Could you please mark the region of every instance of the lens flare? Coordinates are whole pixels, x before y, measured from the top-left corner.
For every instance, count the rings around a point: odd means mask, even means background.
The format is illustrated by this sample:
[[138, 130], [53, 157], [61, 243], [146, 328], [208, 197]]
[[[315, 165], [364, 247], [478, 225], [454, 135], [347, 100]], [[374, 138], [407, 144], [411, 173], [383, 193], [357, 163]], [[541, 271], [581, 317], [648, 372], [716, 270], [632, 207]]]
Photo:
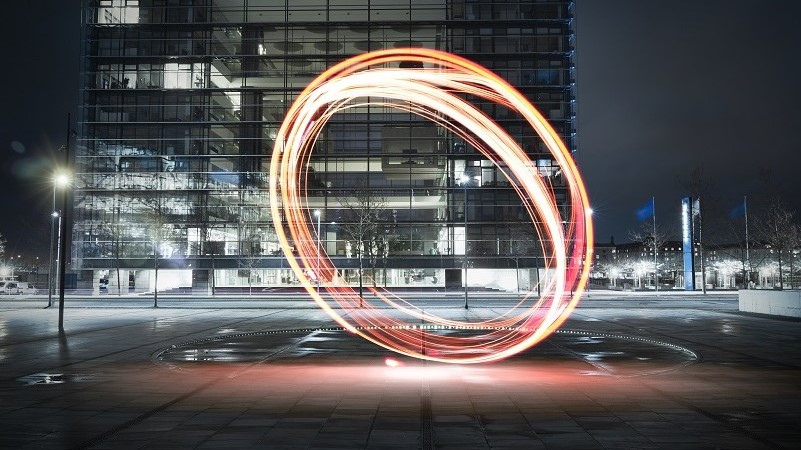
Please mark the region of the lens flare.
[[[450, 363], [480, 363], [506, 358], [531, 347], [557, 329], [567, 318], [578, 302], [585, 287], [592, 257], [592, 223], [588, 197], [582, 180], [569, 152], [553, 128], [520, 92], [488, 69], [455, 55], [430, 49], [408, 48], [372, 52], [356, 56], [331, 67], [311, 82], [292, 104], [277, 135], [271, 161], [269, 182], [271, 212], [281, 246], [294, 273], [317, 304], [345, 329], [389, 350], [416, 358]], [[393, 108], [421, 116], [443, 127], [464, 140], [496, 165], [520, 197], [540, 241], [546, 268], [551, 274], [538, 295], [531, 291], [515, 305], [494, 318], [471, 322], [439, 317], [386, 290], [373, 288], [362, 299], [354, 289], [340, 281], [337, 268], [318, 245], [306, 193], [309, 163], [315, 141], [330, 118], [338, 112], [367, 105]], [[524, 118], [536, 132], [561, 170], [570, 207], [560, 211], [553, 188], [516, 141], [492, 119], [468, 101], [466, 97], [476, 97], [499, 104]], [[415, 62], [415, 69], [393, 68], [400, 62]], [[317, 291], [318, 278], [328, 296]]]

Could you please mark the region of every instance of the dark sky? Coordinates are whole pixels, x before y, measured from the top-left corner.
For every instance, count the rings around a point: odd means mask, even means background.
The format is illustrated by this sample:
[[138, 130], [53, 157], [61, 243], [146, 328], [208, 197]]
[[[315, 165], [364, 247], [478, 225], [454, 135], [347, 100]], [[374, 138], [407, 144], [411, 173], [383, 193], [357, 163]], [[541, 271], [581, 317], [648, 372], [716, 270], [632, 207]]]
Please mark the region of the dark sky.
[[760, 169], [772, 170], [774, 182], [781, 184], [793, 209], [801, 212], [801, 86], [801, 63], [799, 59], [801, 2], [779, 1], [690, 0], [665, 2], [649, 1], [579, 1], [576, 10], [578, 90], [578, 163], [584, 174], [596, 214], [597, 241], [607, 241], [613, 233], [618, 243], [629, 239], [628, 229], [637, 228], [635, 210], [655, 196], [658, 223], [678, 224], [679, 199], [687, 194], [677, 179], [688, 177], [693, 168], [701, 165], [727, 210], [759, 188], [758, 175]]
[[76, 114], [79, 82], [80, 18], [79, 1], [36, 0], [32, 1], [8, 2], [4, 7], [4, 15], [0, 38], [5, 56], [0, 78], [2, 89], [2, 105], [0, 111], [0, 190], [2, 197], [0, 216], [0, 232], [6, 240], [6, 258], [17, 255], [46, 257], [49, 243], [50, 212], [52, 208], [52, 185], [49, 179], [57, 149], [66, 141], [67, 113]]
[[[578, 97], [578, 163], [583, 172], [595, 211], [596, 240], [607, 241], [612, 234], [618, 243], [628, 240], [629, 231], [638, 227], [635, 211], [655, 195], [658, 222], [675, 223], [680, 198], [687, 194], [677, 180], [688, 175], [693, 168], [701, 165], [725, 203], [733, 204], [756, 189], [759, 169], [772, 169], [774, 180], [783, 185], [792, 209], [801, 212], [801, 63], [799, 59], [801, 1], [693, 0], [666, 2], [634, 0], [578, 0], [576, 10]], [[6, 63], [2, 71], [3, 101], [0, 135], [0, 185], [3, 209], [0, 213], [0, 233], [7, 238], [7, 256], [34, 252], [46, 256], [52, 187], [47, 177], [60, 145], [65, 141], [67, 113], [77, 113], [79, 74], [80, 22], [78, 1], [38, 0], [6, 4], [2, 38]]]

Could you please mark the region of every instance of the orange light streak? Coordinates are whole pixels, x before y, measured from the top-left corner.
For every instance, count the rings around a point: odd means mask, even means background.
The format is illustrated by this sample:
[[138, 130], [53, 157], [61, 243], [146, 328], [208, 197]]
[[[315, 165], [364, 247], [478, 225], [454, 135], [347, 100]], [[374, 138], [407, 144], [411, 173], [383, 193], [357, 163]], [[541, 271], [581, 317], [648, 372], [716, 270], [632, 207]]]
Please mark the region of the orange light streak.
[[[456, 55], [430, 49], [412, 48], [379, 51], [356, 56], [331, 67], [310, 83], [291, 106], [277, 135], [270, 167], [270, 207], [281, 246], [293, 271], [313, 300], [338, 323], [349, 331], [390, 350], [413, 357], [436, 361], [458, 363], [478, 363], [503, 359], [531, 347], [557, 329], [575, 308], [585, 287], [592, 257], [592, 227], [588, 197], [579, 172], [567, 148], [547, 121], [521, 93], [491, 71]], [[307, 169], [314, 143], [327, 122], [333, 115], [346, 109], [365, 105], [375, 105], [403, 110], [431, 120], [462, 138], [495, 164], [503, 163], [508, 171], [503, 173], [520, 197], [531, 220], [540, 238], [547, 269], [553, 267], [555, 276], [546, 283], [539, 298], [531, 291], [514, 307], [492, 319], [475, 322], [446, 319], [424, 311], [386, 290], [369, 288], [371, 295], [361, 299], [355, 289], [334, 280], [337, 269], [317, 243], [312, 229], [306, 192]], [[522, 116], [538, 134], [560, 167], [570, 195], [570, 216], [562, 219], [551, 187], [516, 141], [493, 120], [463, 98], [464, 94], [473, 95], [499, 104]], [[385, 66], [402, 61], [414, 61], [424, 63], [424, 69], [398, 69]], [[324, 297], [316, 290], [317, 276], [331, 298]], [[451, 330], [471, 330], [471, 336], [451, 335]]]

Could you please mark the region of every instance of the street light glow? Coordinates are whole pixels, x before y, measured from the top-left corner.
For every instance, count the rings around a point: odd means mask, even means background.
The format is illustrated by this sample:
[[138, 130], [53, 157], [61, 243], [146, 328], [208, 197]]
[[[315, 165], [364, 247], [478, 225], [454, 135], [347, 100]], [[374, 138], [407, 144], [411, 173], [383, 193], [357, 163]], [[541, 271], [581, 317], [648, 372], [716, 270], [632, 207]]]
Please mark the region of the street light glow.
[[59, 173], [61, 174], [57, 174], [54, 178], [54, 182], [57, 187], [64, 187], [68, 185], [70, 181], [70, 177], [63, 173]]
[[[70, 184], [70, 178], [68, 174], [64, 172], [55, 172], [53, 179], [53, 194], [51, 220], [49, 255], [48, 272], [48, 307], [52, 306], [53, 286], [54, 286], [53, 279], [54, 269], [53, 265], [54, 259], [53, 254], [54, 252], [54, 245], [60, 245], [62, 234], [61, 224], [62, 220], [60, 211], [57, 207], [56, 197], [58, 188], [62, 190], [62, 194], [65, 194], [64, 189]], [[58, 241], [54, 235], [54, 229], [56, 225], [56, 219], [58, 219]], [[57, 262], [61, 257], [57, 257]], [[64, 198], [62, 201], [66, 201]]]

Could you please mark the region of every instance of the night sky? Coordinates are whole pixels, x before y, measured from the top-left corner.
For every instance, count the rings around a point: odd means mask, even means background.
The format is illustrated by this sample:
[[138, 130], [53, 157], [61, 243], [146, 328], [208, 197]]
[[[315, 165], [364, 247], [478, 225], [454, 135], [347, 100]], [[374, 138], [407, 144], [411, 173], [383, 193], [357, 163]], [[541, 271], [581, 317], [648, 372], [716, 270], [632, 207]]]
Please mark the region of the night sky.
[[[635, 211], [655, 195], [658, 223], [676, 223], [680, 198], [687, 195], [679, 180], [701, 165], [726, 207], [757, 191], [759, 169], [772, 170], [773, 180], [784, 187], [785, 198], [794, 210], [801, 213], [801, 64], [799, 60], [801, 1], [766, 2], [719, 0], [661, 2], [636, 0], [604, 1], [578, 0], [576, 10], [578, 110], [578, 160], [595, 210], [596, 241], [608, 241], [613, 234], [617, 243], [628, 241], [630, 231], [639, 227]], [[79, 1], [39, 0], [4, 4], [6, 16], [1, 30], [5, 63], [2, 72], [3, 102], [0, 133], [2, 209], [0, 216], [0, 231], [7, 241], [7, 255], [47, 256], [52, 190], [48, 175], [66, 136], [67, 113], [77, 114], [79, 79], [80, 20]]]

